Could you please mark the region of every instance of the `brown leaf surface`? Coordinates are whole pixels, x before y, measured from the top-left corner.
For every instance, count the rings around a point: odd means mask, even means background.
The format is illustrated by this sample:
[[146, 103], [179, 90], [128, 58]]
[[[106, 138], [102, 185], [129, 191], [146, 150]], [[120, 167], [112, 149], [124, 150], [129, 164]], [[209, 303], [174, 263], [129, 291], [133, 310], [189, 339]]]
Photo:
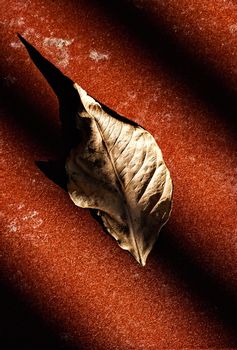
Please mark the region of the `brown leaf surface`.
[[91, 97], [78, 85], [74, 83], [74, 88], [78, 91], [79, 107], [76, 117], [76, 126], [82, 134], [77, 146], [72, 149], [66, 161], [66, 169], [68, 176], [68, 191], [73, 202], [80, 207], [97, 209], [107, 230], [117, 241], [121, 248], [129, 251], [141, 265], [145, 266], [147, 257], [155, 243], [161, 228], [167, 221], [171, 212], [172, 190], [172, 183], [169, 171], [166, 166], [160, 149], [151, 134], [140, 126], [128, 120], [113, 113], [113, 115], [107, 113], [98, 102]]

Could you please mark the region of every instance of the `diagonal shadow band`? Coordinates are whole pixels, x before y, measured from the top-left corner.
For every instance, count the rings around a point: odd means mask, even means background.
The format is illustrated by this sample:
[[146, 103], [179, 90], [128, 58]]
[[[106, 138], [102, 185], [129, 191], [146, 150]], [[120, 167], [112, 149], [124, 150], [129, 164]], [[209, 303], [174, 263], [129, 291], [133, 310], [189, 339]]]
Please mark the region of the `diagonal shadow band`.
[[[205, 272], [204, 266], [199, 266], [194, 263], [191, 254], [186, 249], [185, 253], [179, 246], [179, 243], [171, 232], [165, 235], [161, 235], [158, 248], [160, 257], [164, 260], [169, 268], [177, 274], [178, 278], [185, 280], [189, 287], [191, 292], [196, 295], [208, 305], [217, 305], [219, 309], [214, 312], [222, 321], [226, 325], [231, 329], [236, 331], [237, 319], [237, 309], [236, 296], [232, 291], [228, 291], [222, 281], [217, 281], [209, 274]], [[49, 148], [56, 140], [53, 130], [48, 127], [47, 122], [42, 124], [40, 113], [36, 113], [34, 117], [34, 123], [41, 125], [45, 131], [44, 132], [52, 137], [52, 139], [48, 144]], [[31, 104], [27, 99], [22, 103], [20, 97], [16, 93], [14, 97], [16, 98], [16, 104], [21, 103], [23, 108], [25, 108], [33, 112]], [[32, 126], [26, 126], [26, 133], [32, 134]], [[40, 137], [38, 141], [45, 145], [45, 138], [40, 141]], [[229, 315], [231, 310], [232, 317]], [[33, 129], [33, 133], [37, 132]], [[9, 95], [8, 100], [10, 101]]]
[[[127, 0], [102, 0], [99, 4], [94, 0], [89, 0], [103, 15], [107, 17], [110, 22], [120, 27], [125, 27], [128, 36], [137, 41], [140, 47], [146, 50], [151, 54], [155, 61], [161, 63], [164, 70], [178, 81], [183, 82], [195, 99], [205, 103], [209, 109], [215, 111], [215, 117], [221, 118], [222, 122], [233, 136], [236, 141], [237, 122], [236, 124], [237, 106], [237, 92], [226, 78], [221, 75], [210, 63], [200, 60], [195, 53], [189, 50], [189, 48], [175, 38], [167, 24], [157, 18], [156, 23], [150, 20], [149, 16], [144, 10], [140, 9]], [[76, 9], [80, 12], [80, 4], [77, 0], [72, 3]]]
[[223, 325], [229, 332], [233, 340], [233, 344], [229, 344], [229, 346], [237, 347], [237, 298], [235, 286], [231, 286], [227, 285], [221, 280], [215, 276], [215, 271], [208, 272], [208, 268], [200, 259], [197, 263], [197, 257], [193, 256], [193, 252], [188, 249], [184, 242], [180, 242], [175, 234], [173, 234], [172, 229], [165, 227], [161, 233], [158, 241], [155, 247], [153, 255], [158, 264], [161, 258], [168, 269], [174, 277], [180, 281], [184, 281], [188, 291], [200, 306], [201, 305], [204, 309], [208, 310], [220, 320]]
[[0, 307], [1, 311], [0, 318], [0, 339], [4, 349], [14, 349], [18, 348], [26, 350], [36, 349], [37, 350], [41, 349], [62, 350], [72, 350], [71, 346], [65, 342], [65, 340], [56, 335], [52, 326], [46, 323], [37, 312], [36, 313], [29, 304], [29, 300], [26, 302], [23, 297], [22, 297], [4, 282], [4, 277], [1, 276], [0, 285]]

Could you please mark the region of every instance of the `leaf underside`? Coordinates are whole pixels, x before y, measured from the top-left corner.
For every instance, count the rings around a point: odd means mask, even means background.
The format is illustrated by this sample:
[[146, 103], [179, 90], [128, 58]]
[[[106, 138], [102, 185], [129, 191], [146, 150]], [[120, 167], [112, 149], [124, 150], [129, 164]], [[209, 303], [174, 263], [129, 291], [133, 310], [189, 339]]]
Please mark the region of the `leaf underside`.
[[18, 34], [19, 38], [24, 45], [33, 61], [52, 87], [59, 99], [61, 123], [67, 146], [65, 148], [68, 153], [65, 165], [68, 179], [67, 189], [72, 200], [79, 207], [96, 209], [101, 218], [106, 229], [117, 241], [121, 248], [129, 251], [141, 265], [145, 266], [147, 257], [155, 243], [161, 228], [167, 221], [170, 215], [172, 200], [172, 182], [169, 171], [166, 166], [160, 149], [151, 134], [135, 123], [117, 114], [106, 106], [102, 105], [88, 95], [79, 85], [75, 84], [50, 62], [46, 59], [30, 44], [24, 38]]

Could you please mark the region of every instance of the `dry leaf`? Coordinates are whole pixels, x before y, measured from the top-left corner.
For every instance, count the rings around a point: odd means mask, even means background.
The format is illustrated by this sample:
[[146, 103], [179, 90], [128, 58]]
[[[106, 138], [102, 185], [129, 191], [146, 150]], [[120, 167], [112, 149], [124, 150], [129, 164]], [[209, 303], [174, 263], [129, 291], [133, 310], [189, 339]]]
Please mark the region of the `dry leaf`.
[[[147, 257], [155, 243], [161, 228], [167, 221], [170, 215], [172, 198], [172, 183], [169, 171], [164, 162], [161, 151], [151, 134], [135, 123], [119, 115], [97, 102], [84, 91], [79, 85], [75, 84], [44, 58], [24, 39], [20, 36], [21, 40], [26, 47], [32, 59], [53, 88], [57, 95], [61, 98], [64, 93], [60, 80], [67, 88], [67, 99], [72, 95], [76, 108], [72, 108], [69, 103], [65, 107], [60, 106], [65, 113], [61, 124], [66, 125], [67, 131], [73, 137], [77, 134], [76, 145], [71, 150], [66, 161], [66, 170], [68, 177], [68, 191], [73, 202], [80, 207], [97, 209], [106, 229], [117, 241], [121, 248], [129, 251], [141, 265], [145, 265]], [[79, 134], [75, 133], [75, 129], [79, 130]]]
[[91, 97], [78, 85], [74, 85], [81, 103], [76, 118], [76, 125], [79, 130], [84, 131], [82, 138], [76, 147], [72, 149], [66, 163], [66, 169], [68, 176], [68, 191], [74, 203], [80, 207], [97, 209], [107, 230], [117, 241], [121, 248], [129, 251], [141, 265], [145, 265], [147, 257], [151, 250], [158, 236], [159, 231], [169, 218], [171, 208], [172, 184], [169, 172], [164, 162], [161, 151], [150, 133], [138, 125], [129, 121], [106, 113], [100, 104]]

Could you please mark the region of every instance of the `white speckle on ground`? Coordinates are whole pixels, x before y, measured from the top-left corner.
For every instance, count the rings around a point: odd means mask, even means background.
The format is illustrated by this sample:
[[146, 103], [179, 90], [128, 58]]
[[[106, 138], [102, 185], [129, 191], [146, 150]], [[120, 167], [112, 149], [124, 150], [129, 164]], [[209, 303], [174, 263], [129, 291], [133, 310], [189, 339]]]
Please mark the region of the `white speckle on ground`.
[[177, 25], [173, 25], [172, 27], [174, 32], [177, 33], [178, 31], [178, 26]]
[[[21, 235], [22, 239], [29, 240], [33, 245], [38, 246], [42, 242], [48, 242], [48, 235], [39, 229], [38, 228], [43, 224], [44, 220], [40, 217], [38, 211], [34, 210], [27, 211], [24, 203], [16, 203], [7, 205], [17, 211], [19, 215], [21, 212], [21, 216], [18, 216], [12, 219], [11, 220], [6, 227], [8, 233], [16, 233]], [[37, 229], [39, 230], [33, 231], [28, 229]], [[5, 213], [2, 213], [3, 218]]]
[[132, 91], [133, 92], [128, 92], [128, 97], [131, 99], [135, 99], [137, 95], [136, 94], [136, 93]]
[[94, 50], [93, 50], [91, 51], [90, 52], [89, 57], [93, 60], [97, 62], [98, 62], [102, 60], [107, 60], [109, 59], [109, 55], [108, 54], [100, 53]]
[[10, 86], [14, 84], [15, 83], [17, 79], [13, 76], [10, 74], [9, 74], [5, 77], [4, 78], [6, 85], [6, 86]]
[[9, 233], [13, 233], [17, 232], [18, 228], [18, 226], [16, 222], [16, 219], [15, 219], [11, 221], [9, 225], [7, 225], [8, 231]]
[[40, 35], [37, 33], [36, 33], [34, 28], [29, 27], [25, 29], [24, 32], [21, 33], [22, 36], [26, 38], [28, 37], [30, 40], [32, 36], [33, 38], [34, 36], [34, 40], [36, 38], [40, 38]]
[[192, 155], [188, 156], [188, 157], [191, 162], [195, 162], [195, 157]]
[[11, 42], [10, 45], [12, 48], [16, 49], [21, 47], [21, 45], [20, 41], [18, 42]]
[[64, 67], [64, 68], [68, 66], [70, 57], [67, 51], [65, 50], [63, 51], [62, 51], [61, 55], [60, 55], [58, 63], [63, 67]]
[[68, 46], [70, 46], [74, 41], [74, 39], [67, 40], [65, 39], [53, 37], [45, 37], [43, 41], [43, 45], [46, 47], [54, 47], [58, 49], [58, 64], [65, 68], [69, 63], [70, 58], [68, 50]]
[[7, 19], [0, 21], [0, 24], [12, 27], [15, 26], [21, 26], [25, 24], [24, 18], [22, 17], [18, 17], [20, 18], [12, 18], [10, 21]]
[[54, 38], [47, 37], [45, 39], [44, 37], [43, 44], [45, 46], [54, 46], [58, 48], [59, 49], [63, 49], [66, 45], [66, 47], [72, 44], [74, 40], [75, 39], [68, 40], [60, 38], [52, 37]]
[[38, 212], [36, 211], [32, 211], [28, 213], [29, 214], [25, 216], [21, 219], [25, 221], [26, 220], [32, 219], [33, 218], [38, 215]]
[[232, 24], [234, 25], [230, 25], [229, 28], [230, 33], [235, 34], [237, 33], [237, 24]]
[[165, 113], [164, 118], [166, 119], [164, 120], [171, 121], [172, 119], [172, 115], [169, 113]]
[[35, 229], [39, 227], [43, 224], [43, 219], [39, 217], [39, 213], [38, 212], [34, 210], [35, 211], [32, 211], [28, 212], [28, 214], [22, 217], [23, 222], [24, 221], [28, 221], [30, 223], [31, 227]]
[[22, 220], [25, 221], [29, 221], [31, 227], [35, 229], [36, 228], [40, 227], [43, 223], [45, 221], [39, 217], [39, 213], [35, 210], [31, 211], [27, 214], [28, 215], [23, 216]]
[[43, 221], [41, 218], [37, 218], [39, 219], [34, 219], [32, 226], [34, 229], [37, 228], [42, 225]]
[[13, 27], [12, 26], [18, 25], [16, 26], [21, 26], [25, 24], [25, 22], [23, 17], [18, 17], [20, 18], [12, 19], [10, 20], [9, 25], [9, 26]]

